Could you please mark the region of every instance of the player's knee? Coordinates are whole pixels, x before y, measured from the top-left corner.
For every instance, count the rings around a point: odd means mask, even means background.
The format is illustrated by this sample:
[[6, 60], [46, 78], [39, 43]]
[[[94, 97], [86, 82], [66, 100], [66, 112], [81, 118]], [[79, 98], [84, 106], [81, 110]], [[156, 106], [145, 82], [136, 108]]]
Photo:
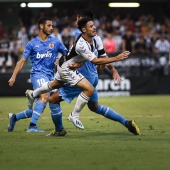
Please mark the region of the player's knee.
[[94, 88], [91, 84], [91, 86], [89, 86], [88, 90], [91, 95], [94, 93]]
[[49, 103], [55, 104], [59, 104], [62, 100], [60, 96], [58, 95], [58, 91], [54, 93], [48, 98]]
[[62, 86], [63, 84], [64, 83], [57, 81], [59, 80], [54, 79], [56, 80], [50, 82], [50, 86], [52, 89], [56, 89]]
[[27, 109], [25, 112], [26, 116], [29, 118], [32, 116], [33, 110], [31, 109]]
[[49, 96], [47, 95], [41, 95], [39, 99], [39, 102], [41, 102], [45, 104], [48, 102]]
[[91, 110], [89, 111], [96, 112], [98, 105], [98, 103], [94, 102], [88, 102], [88, 108]]

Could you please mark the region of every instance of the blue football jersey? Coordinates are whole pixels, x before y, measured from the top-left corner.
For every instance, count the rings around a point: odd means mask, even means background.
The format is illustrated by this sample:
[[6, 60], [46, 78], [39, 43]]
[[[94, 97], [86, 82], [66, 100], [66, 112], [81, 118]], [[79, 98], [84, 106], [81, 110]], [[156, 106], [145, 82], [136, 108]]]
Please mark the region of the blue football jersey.
[[64, 45], [56, 38], [49, 36], [48, 40], [44, 41], [40, 40], [38, 36], [37, 37], [28, 42], [28, 43], [25, 48], [25, 50], [23, 54], [23, 57], [27, 59], [30, 57], [31, 65], [32, 66], [31, 73], [32, 74], [36, 73], [37, 74], [42, 74], [40, 73], [47, 74], [53, 76], [54, 74], [54, 68], [55, 64], [54, 64], [57, 58], [59, 51], [61, 54], [65, 54], [68, 51]]

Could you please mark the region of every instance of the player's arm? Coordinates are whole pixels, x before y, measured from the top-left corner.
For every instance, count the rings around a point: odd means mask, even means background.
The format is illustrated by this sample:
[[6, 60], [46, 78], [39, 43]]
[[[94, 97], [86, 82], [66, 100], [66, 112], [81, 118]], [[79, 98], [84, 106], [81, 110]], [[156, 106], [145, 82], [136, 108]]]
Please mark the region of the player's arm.
[[23, 55], [23, 56], [16, 65], [12, 75], [9, 81], [8, 80], [9, 86], [11, 86], [12, 87], [15, 82], [15, 80], [17, 76], [17, 75], [22, 69], [25, 64], [27, 59], [30, 55], [32, 47], [31, 43], [28, 43], [25, 48]]
[[[101, 65], [97, 65], [97, 71], [99, 75], [104, 69], [105, 67], [105, 64]], [[104, 58], [106, 56], [98, 56]]]
[[[91, 62], [97, 65], [104, 64], [108, 64], [114, 62], [123, 60], [127, 58], [129, 58], [127, 57], [131, 54], [130, 53], [129, 51], [124, 51], [124, 52], [114, 57], [108, 58], [110, 57], [102, 58], [98, 58], [96, 57], [94, 58], [91, 56], [91, 58], [93, 58], [92, 60], [90, 60]], [[89, 57], [90, 58], [90, 54], [87, 54]]]
[[75, 62], [71, 64], [73, 65], [69, 65], [68, 68], [72, 70], [75, 70], [81, 67], [85, 62], [85, 61], [81, 62]]
[[[71, 65], [67, 67], [70, 68], [68, 69], [74, 70], [78, 69], [80, 67], [85, 63], [83, 62], [76, 62]], [[64, 53], [65, 55], [68, 51], [64, 45], [60, 42], [59, 51], [60, 53], [64, 55]], [[60, 59], [56, 60], [55, 65], [57, 65], [59, 60]]]
[[22, 57], [18, 63], [16, 65], [12, 75], [9, 81], [8, 80], [9, 86], [11, 86], [12, 87], [15, 82], [16, 77], [17, 75], [22, 69], [26, 61], [26, 59]]
[[[90, 51], [89, 46], [88, 48], [87, 44], [82, 45], [84, 46], [80, 45], [76, 45], [75, 50], [76, 48], [76, 52], [87, 60], [88, 60], [97, 65], [108, 64], [113, 62], [120, 61], [125, 59], [129, 56], [130, 52], [129, 51], [125, 51], [122, 53], [114, 57], [108, 58], [110, 57], [104, 58], [97, 58], [95, 54], [94, 53]], [[99, 52], [98, 50], [99, 54], [97, 55], [101, 56], [99, 55], [103, 56], [100, 54], [103, 54], [104, 50], [105, 49], [101, 49]]]
[[108, 64], [114, 62], [123, 60], [127, 58], [129, 58], [127, 57], [131, 54], [130, 53], [129, 51], [125, 51], [118, 55], [114, 57], [108, 58], [110, 57], [102, 58], [97, 58], [94, 53], [93, 53], [89, 50], [87, 48], [84, 50], [85, 49], [80, 49], [79, 52], [79, 54], [87, 60], [88, 60], [97, 65]]
[[[98, 74], [104, 70], [104, 69], [110, 72], [111, 72], [112, 75], [115, 81], [121, 81], [121, 79], [117, 71], [111, 63], [103, 65], [98, 65], [97, 68]], [[95, 36], [95, 40], [97, 44], [97, 48], [100, 59], [101, 57], [104, 58], [108, 57], [105, 52], [102, 40], [101, 39], [99, 36]]]
[[112, 76], [115, 82], [116, 81], [118, 82], [122, 81], [122, 80], [118, 72], [115, 67], [111, 64], [106, 64], [106, 66], [105, 64], [106, 68], [110, 69], [108, 70], [111, 71]]
[[[113, 65], [109, 63], [110, 64], [101, 65], [97, 65], [97, 71], [99, 75], [103, 70], [105, 70], [111, 74], [112, 74], [113, 79], [116, 81], [120, 82], [121, 80], [120, 74], [119, 76], [117, 69], [116, 71], [116, 69]], [[107, 56], [99, 56], [103, 58], [109, 57]]]

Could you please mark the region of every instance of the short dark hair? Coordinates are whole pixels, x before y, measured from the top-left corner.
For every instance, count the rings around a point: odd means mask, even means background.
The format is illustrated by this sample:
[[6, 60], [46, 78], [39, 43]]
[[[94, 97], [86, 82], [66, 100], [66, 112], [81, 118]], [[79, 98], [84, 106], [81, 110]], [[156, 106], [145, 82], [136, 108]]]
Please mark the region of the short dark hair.
[[77, 15], [80, 17], [87, 17], [92, 19], [93, 20], [94, 19], [94, 15], [92, 11], [88, 9], [83, 9], [79, 11], [78, 10]]
[[39, 25], [41, 24], [45, 24], [47, 20], [51, 21], [53, 20], [49, 17], [41, 17], [40, 19], [39, 17], [38, 23], [37, 23], [39, 28], [40, 28]]
[[86, 26], [87, 22], [92, 21], [92, 19], [90, 18], [83, 18], [79, 20], [78, 23], [78, 28], [82, 33], [82, 28]]

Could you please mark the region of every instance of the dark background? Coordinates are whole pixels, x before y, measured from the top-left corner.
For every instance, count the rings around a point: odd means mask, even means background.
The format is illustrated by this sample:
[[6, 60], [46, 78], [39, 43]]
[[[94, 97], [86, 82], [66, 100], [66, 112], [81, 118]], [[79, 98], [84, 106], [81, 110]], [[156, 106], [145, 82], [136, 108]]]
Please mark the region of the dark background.
[[[168, 0], [138, 0], [134, 2], [140, 2], [141, 4], [139, 8], [109, 8], [108, 5], [109, 2], [115, 2], [117, 1], [105, 0], [49, 0], [51, 1], [47, 1], [53, 3], [53, 7], [57, 7], [62, 14], [62, 10], [66, 8], [70, 14], [74, 14], [77, 10], [85, 8], [89, 8], [94, 11], [96, 15], [103, 13], [103, 12], [108, 14], [109, 15], [110, 13], [114, 14], [118, 13], [125, 14], [129, 13], [133, 15], [134, 17], [143, 14], [152, 14], [157, 17], [155, 18], [160, 21], [164, 19], [164, 15], [170, 17], [170, 1]], [[17, 28], [17, 23], [16, 23], [18, 16], [18, 12], [22, 9], [19, 5], [23, 2], [27, 3], [28, 2], [47, 2], [46, 0], [35, 0], [37, 1], [31, 0], [25, 0], [23, 1], [19, 0], [0, 0], [0, 19], [3, 23], [4, 24], [8, 26], [16, 25]], [[35, 16], [43, 9], [38, 8], [31, 8], [32, 11]], [[48, 13], [50, 12], [51, 8], [43, 8], [44, 11]], [[118, 2], [124, 2], [123, 0], [119, 0]]]
[[[112, 0], [50, 0], [49, 2], [53, 2], [53, 7], [57, 7], [61, 16], [65, 8], [71, 16], [76, 13], [77, 10], [87, 8], [91, 9], [95, 13], [96, 17], [99, 14], [104, 13], [108, 15], [118, 14], [125, 15], [130, 14], [134, 17], [138, 17], [139, 15], [146, 14], [151, 14], [155, 16], [157, 22], [163, 22], [166, 15], [170, 19], [170, 0], [138, 0], [133, 2], [140, 2], [141, 4], [139, 8], [109, 8], [108, 4]], [[119, 68], [117, 67], [119, 71], [121, 76], [124, 76], [130, 80], [131, 84], [131, 89], [129, 90], [130, 94], [170, 94], [170, 75], [163, 75], [162, 72], [158, 72], [161, 74], [157, 74], [158, 69], [153, 66], [149, 68], [144, 67], [145, 72], [142, 72], [140, 75], [141, 68], [133, 68], [133, 67], [125, 69], [121, 67]], [[35, 2], [35, 0], [23, 0], [25, 1], [17, 0], [0, 0], [0, 21], [7, 27], [12, 27], [17, 29], [19, 28], [18, 21], [18, 14], [21, 9], [20, 4], [23, 2], [27, 3], [28, 2]], [[6, 74], [0, 74], [0, 96], [10, 96], [24, 95], [25, 90], [28, 88], [32, 88], [31, 84], [29, 81], [29, 73], [23, 73], [18, 75], [17, 80], [14, 87], [10, 88], [8, 85], [8, 81], [12, 73]], [[34, 16], [39, 15], [37, 14], [43, 9], [46, 13], [50, 13], [52, 9], [50, 8], [30, 8]], [[100, 77], [101, 80], [108, 79], [112, 77], [105, 71]], [[36, 2], [47, 2], [46, 0], [36, 0]], [[128, 72], [133, 73], [133, 76], [126, 75]], [[119, 0], [119, 2], [124, 2], [123, 0]], [[115, 0], [111, 2], [116, 2]], [[137, 75], [135, 74], [140, 73]], [[136, 70], [139, 69], [139, 71]]]

